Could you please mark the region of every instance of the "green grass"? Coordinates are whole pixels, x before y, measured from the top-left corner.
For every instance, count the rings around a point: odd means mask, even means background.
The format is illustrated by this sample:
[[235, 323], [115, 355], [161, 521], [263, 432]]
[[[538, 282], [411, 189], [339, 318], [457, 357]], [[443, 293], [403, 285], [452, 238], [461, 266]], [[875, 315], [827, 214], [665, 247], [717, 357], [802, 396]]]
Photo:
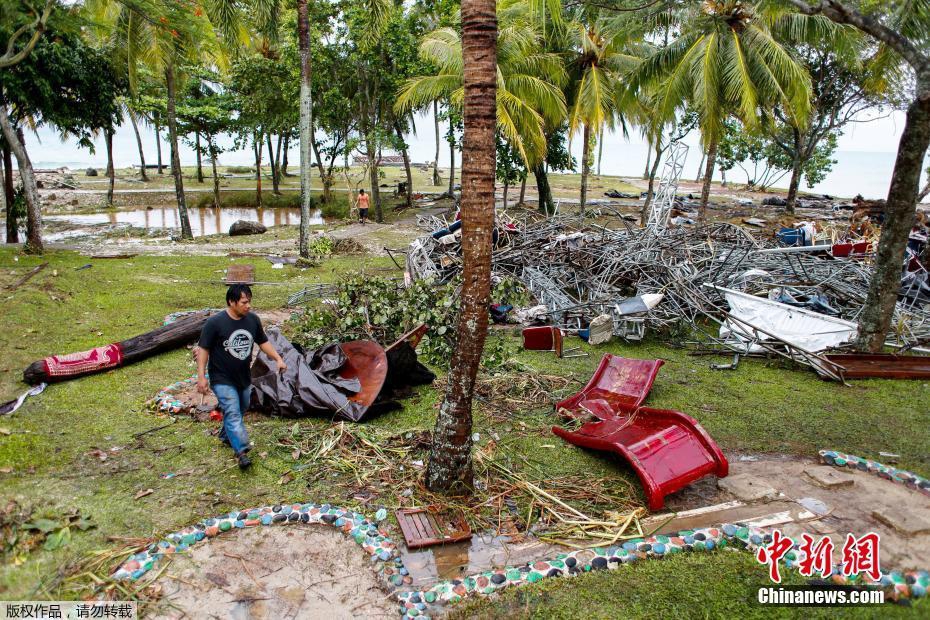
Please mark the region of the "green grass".
[[[166, 429], [135, 437], [168, 421], [147, 410], [144, 403], [164, 386], [195, 372], [189, 351], [179, 349], [122, 369], [55, 385], [0, 423], [10, 434], [0, 434], [0, 467], [13, 469], [0, 475], [0, 496], [43, 510], [77, 507], [98, 527], [76, 534], [62, 550], [29, 552], [21, 566], [6, 562], [0, 568], [0, 598], [73, 597], [84, 593], [61, 588], [55, 576], [93, 551], [112, 547], [108, 536], [148, 536], [173, 531], [206, 516], [283, 499], [329, 501], [350, 506], [354, 477], [332, 479], [317, 469], [300, 470], [291, 482], [280, 478], [296, 465], [288, 451], [276, 447], [277, 438], [291, 430], [295, 421], [263, 417], [247, 422], [258, 455], [253, 470], [242, 474], [209, 431], [210, 426], [182, 418]], [[556, 422], [551, 404], [586, 382], [604, 352], [667, 360], [646, 404], [681, 410], [697, 418], [727, 452], [783, 452], [811, 457], [821, 448], [833, 448], [876, 458], [879, 450], [901, 454], [900, 466], [930, 475], [927, 399], [930, 387], [919, 381], [862, 381], [850, 387], [820, 381], [813, 373], [755, 360], [744, 360], [736, 371], [711, 371], [708, 357], [692, 357], [656, 342], [588, 347], [591, 357], [558, 360], [552, 353], [520, 351], [518, 331], [502, 333], [515, 357], [534, 372], [572, 376], [575, 384], [507, 417], [479, 402], [474, 419], [482, 447], [495, 432], [499, 437], [495, 454], [537, 481], [567, 474], [612, 479], [640, 492], [631, 471], [619, 461], [560, 442], [548, 429]], [[169, 312], [222, 305], [224, 289], [218, 282], [231, 262], [255, 264], [257, 281], [277, 283], [256, 287], [255, 308], [281, 307], [288, 295], [313, 282], [338, 280], [347, 270], [363, 268], [376, 275], [397, 275], [389, 258], [335, 257], [310, 270], [274, 270], [264, 259], [190, 256], [140, 256], [127, 260], [95, 260], [69, 252], [51, 252], [42, 258], [22, 256], [0, 248], [0, 288], [8, 285], [43, 260], [51, 265], [16, 291], [6, 291], [4, 328], [0, 333], [0, 402], [24, 391], [20, 373], [31, 362], [50, 354], [79, 351], [155, 329]], [[729, 596], [729, 591], [762, 572], [750, 570], [751, 562], [721, 554], [645, 564], [641, 567], [578, 579], [553, 581], [479, 606], [474, 613], [565, 616], [584, 599], [585, 611], [596, 618], [618, 613], [652, 618], [664, 611], [713, 617], [756, 612]], [[375, 417], [365, 426], [390, 433], [433, 428], [439, 393], [428, 385], [403, 402], [405, 408]], [[665, 592], [677, 578], [683, 603], [676, 607], [663, 601], [653, 613], [646, 598], [653, 592]], [[299, 420], [299, 427], [327, 428], [328, 419]], [[384, 489], [378, 501], [394, 507], [394, 489]], [[94, 448], [111, 451], [106, 463], [87, 453]], [[195, 473], [163, 481], [160, 474], [188, 470]], [[150, 488], [156, 492], [134, 501], [137, 491]], [[704, 613], [699, 596], [713, 602]], [[74, 271], [89, 262], [93, 268]]]

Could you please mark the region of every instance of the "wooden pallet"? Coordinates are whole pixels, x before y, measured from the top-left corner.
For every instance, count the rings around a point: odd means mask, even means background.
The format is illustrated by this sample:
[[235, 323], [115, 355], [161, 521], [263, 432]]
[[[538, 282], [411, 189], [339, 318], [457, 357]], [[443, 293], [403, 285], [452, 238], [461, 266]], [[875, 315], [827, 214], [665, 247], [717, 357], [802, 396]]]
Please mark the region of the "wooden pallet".
[[416, 549], [426, 547], [470, 540], [472, 536], [470, 528], [462, 517], [444, 520], [436, 513], [428, 508], [418, 508], [414, 509], [401, 509], [395, 513], [406, 542], [408, 549]]

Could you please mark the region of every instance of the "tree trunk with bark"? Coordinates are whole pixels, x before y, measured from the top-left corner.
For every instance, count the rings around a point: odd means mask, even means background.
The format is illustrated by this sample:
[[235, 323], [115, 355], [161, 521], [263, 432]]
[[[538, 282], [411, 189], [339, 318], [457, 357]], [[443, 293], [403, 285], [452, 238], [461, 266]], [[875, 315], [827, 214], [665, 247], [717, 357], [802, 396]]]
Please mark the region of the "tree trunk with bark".
[[438, 107], [438, 101], [434, 101], [433, 107], [434, 117], [435, 141], [435, 156], [433, 164], [433, 186], [440, 186], [441, 180], [439, 173], [438, 160], [440, 153], [440, 147], [441, 139], [439, 131], [439, 121], [438, 116], [439, 112]]
[[308, 0], [297, 0], [298, 44], [300, 64], [299, 111], [299, 136], [301, 197], [299, 239], [299, 253], [301, 257], [309, 258], [309, 222], [311, 213], [312, 153], [313, 136], [312, 132], [311, 65], [309, 23]]
[[487, 333], [491, 262], [491, 242], [494, 214], [497, 48], [496, 3], [492, 0], [463, 0], [461, 10], [464, 81], [464, 127], [461, 212], [462, 230], [463, 277], [456, 347], [453, 353], [446, 391], [437, 417], [426, 477], [426, 486], [433, 492], [469, 492], [473, 486], [472, 459], [472, 401], [475, 382]]
[[108, 186], [106, 198], [106, 204], [107, 208], [113, 208], [114, 204], [115, 169], [113, 159], [113, 129], [104, 129], [107, 158], [106, 174], [108, 179]]
[[143, 145], [141, 135], [138, 128], [138, 123], [134, 113], [130, 110], [127, 111], [133, 128], [139, 153], [140, 163], [140, 168], [141, 180], [148, 183], [149, 179], [147, 173], [145, 161]]
[[[650, 173], [651, 169], [651, 160], [653, 149], [649, 148], [647, 152], [647, 160], [642, 177], [644, 180], [649, 178]], [[652, 141], [651, 138], [648, 142], [650, 147], [652, 146]]]
[[506, 210], [508, 206], [508, 201], [509, 181], [505, 179], [503, 190], [503, 209]]
[[[919, 203], [923, 201], [930, 193], [930, 179], [929, 177], [924, 187], [920, 191], [918, 195], [917, 202]], [[928, 247], [930, 247], [930, 243], [928, 243]]]
[[283, 140], [283, 147], [281, 152], [280, 173], [283, 179], [290, 176], [288, 172], [288, 153], [290, 137], [289, 133], [285, 133]]
[[183, 184], [183, 178], [180, 161], [177, 130], [175, 74], [173, 64], [169, 63], [165, 70], [167, 93], [167, 111], [170, 147], [171, 169], [174, 180], [182, 239], [192, 239], [193, 235], [189, 220]]
[[654, 185], [661, 159], [661, 155], [664, 150], [661, 145], [661, 141], [656, 141], [655, 148], [655, 159], [649, 172], [649, 181], [646, 198], [641, 213], [641, 225], [645, 226], [648, 220], [648, 216], [651, 203], [654, 197]]
[[369, 178], [371, 185], [370, 199], [374, 208], [377, 223], [383, 223], [383, 213], [380, 194], [378, 167], [378, 159], [376, 147], [370, 129], [366, 134], [366, 152], [369, 164]]
[[217, 167], [217, 161], [218, 155], [213, 136], [211, 135], [207, 137], [212, 169], [213, 191], [213, 204], [214, 208], [219, 209], [221, 206], [220, 195], [220, 184]]
[[157, 174], [162, 175], [164, 166], [163, 167], [162, 153], [160, 131], [160, 124], [156, 122], [154, 124], [155, 129], [155, 133], [157, 152]]
[[256, 196], [256, 208], [262, 208], [263, 204], [262, 199], [262, 168], [261, 170], [263, 142], [262, 137], [263, 132], [259, 131], [254, 132], [253, 148], [253, 152], [255, 160]]
[[699, 216], [702, 221], [706, 221], [706, 211], [709, 200], [713, 174], [716, 161], [718, 144], [716, 139], [712, 140], [707, 152], [706, 165], [701, 197], [699, 212]]
[[30, 253], [41, 254], [44, 250], [41, 232], [41, 204], [33, 168], [19, 131], [14, 128], [8, 115], [5, 103], [0, 103], [0, 129], [12, 153], [16, 157], [21, 180], [27, 205], [27, 238], [24, 251]]
[[904, 252], [913, 222], [924, 157], [930, 142], [930, 87], [924, 85], [918, 91], [923, 93], [909, 107], [899, 146], [886, 204], [885, 219], [874, 261], [874, 270], [864, 308], [859, 321], [860, 326], [857, 347], [861, 350], [875, 353], [882, 349], [891, 323], [899, 289], [903, 266]]
[[[13, 208], [13, 202], [8, 200], [5, 191], [0, 191], [0, 207], [5, 216], [6, 228], [6, 243], [18, 243], [18, 233], [15, 237], [11, 233], [17, 230], [17, 220]], [[3, 176], [5, 168], [0, 158], [0, 176]]]
[[599, 135], [597, 139], [598, 145], [598, 151], [597, 168], [596, 175], [599, 177], [601, 174], [601, 167], [603, 144], [603, 130]]
[[792, 161], [791, 178], [789, 184], [789, 188], [786, 200], [786, 212], [793, 214], [795, 210], [804, 161], [802, 157], [802, 152], [805, 146], [803, 137], [800, 131], [796, 127], [793, 131], [793, 136], [794, 148], [792, 156]]
[[548, 180], [548, 176], [544, 163], [539, 163], [533, 168], [533, 172], [536, 182], [538, 197], [538, 209], [540, 213], [547, 215], [553, 214], [555, 210], [555, 206], [550, 186]]
[[266, 136], [266, 140], [271, 171], [272, 180], [273, 194], [280, 195], [278, 168], [280, 153], [280, 134], [278, 137], [277, 145], [278, 151], [276, 154], [273, 144], [270, 131]]
[[525, 196], [527, 181], [527, 177], [525, 173], [521, 181], [521, 187], [520, 191], [519, 204], [521, 205], [525, 204]]
[[12, 153], [8, 144], [3, 140], [0, 146], [2, 153], [3, 177], [2, 181], [6, 207], [7, 216], [6, 221], [7, 237], [7, 243], [19, 243], [19, 222], [14, 211], [15, 205], [15, 191], [13, 179], [12, 158]]
[[455, 145], [454, 141], [450, 140], [449, 142], [450, 150], [450, 169], [448, 189], [448, 193], [450, 197], [454, 196], [455, 167]]
[[584, 218], [587, 198], [587, 189], [588, 179], [590, 172], [590, 125], [585, 123], [583, 129], [582, 175], [581, 176], [580, 199], [580, 213], [582, 218]]
[[695, 183], [700, 182], [701, 178], [702, 172], [704, 168], [706, 157], [706, 152], [702, 151], [701, 155], [701, 159], [699, 164], [697, 173], [695, 179]]
[[200, 132], [195, 130], [195, 144], [196, 166], [197, 181], [201, 184], [204, 182], [204, 178], [202, 164], [201, 144], [200, 139]]
[[[408, 209], [413, 207], [413, 188], [412, 171], [408, 149], [405, 147], [400, 149], [404, 164], [406, 176], [407, 185], [406, 200], [405, 205]], [[399, 124], [395, 124], [395, 132], [401, 144], [405, 144], [402, 128]]]

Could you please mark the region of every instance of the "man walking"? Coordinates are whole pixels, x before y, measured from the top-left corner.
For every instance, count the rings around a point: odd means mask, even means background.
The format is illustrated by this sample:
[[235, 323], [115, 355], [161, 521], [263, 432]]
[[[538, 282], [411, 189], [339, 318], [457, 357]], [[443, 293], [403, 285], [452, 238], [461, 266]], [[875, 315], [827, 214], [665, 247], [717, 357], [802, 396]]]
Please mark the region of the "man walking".
[[357, 205], [359, 216], [359, 223], [364, 225], [367, 220], [369, 208], [369, 195], [367, 195], [364, 189], [359, 189], [359, 194], [357, 198]]
[[226, 296], [227, 309], [209, 318], [202, 329], [197, 352], [198, 379], [197, 384], [198, 392], [207, 394], [208, 386], [205, 371], [209, 370], [209, 387], [217, 397], [223, 416], [223, 424], [219, 438], [231, 447], [235, 454], [240, 468], [245, 469], [252, 465], [247, 453], [250, 449], [249, 441], [242, 417], [248, 407], [252, 390], [250, 368], [253, 344], [257, 344], [262, 351], [276, 362], [278, 371], [283, 372], [288, 368], [280, 355], [268, 341], [259, 319], [251, 310], [252, 291], [248, 285], [235, 283], [228, 288]]

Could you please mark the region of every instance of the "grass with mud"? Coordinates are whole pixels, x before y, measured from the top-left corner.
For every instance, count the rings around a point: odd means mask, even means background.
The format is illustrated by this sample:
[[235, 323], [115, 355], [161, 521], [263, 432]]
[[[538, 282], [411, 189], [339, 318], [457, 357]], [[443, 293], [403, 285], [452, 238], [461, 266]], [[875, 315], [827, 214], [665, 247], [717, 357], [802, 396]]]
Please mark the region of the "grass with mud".
[[[119, 370], [54, 385], [0, 423], [0, 496], [42, 509], [80, 509], [97, 527], [73, 534], [70, 544], [54, 551], [34, 550], [0, 568], [0, 598], [73, 598], [88, 593], [89, 579], [78, 579], [78, 590], [61, 582], [91, 552], [115, 545], [108, 537], [144, 537], [166, 534], [206, 516], [286, 499], [327, 501], [374, 511], [351, 497], [355, 477], [317, 467], [303, 468], [277, 441], [297, 429], [330, 427], [325, 419], [292, 420], [258, 417], [247, 424], [255, 447], [255, 467], [243, 474], [211, 432], [216, 425], [154, 415], [144, 404], [164, 386], [195, 373], [189, 350], [176, 350]], [[779, 363], [745, 359], [736, 371], [710, 371], [709, 360], [654, 342], [587, 347], [591, 357], [558, 360], [552, 353], [520, 351], [518, 331], [494, 332], [505, 339], [513, 356], [533, 373], [571, 376], [575, 383], [526, 409], [506, 414], [479, 402], [474, 420], [480, 448], [496, 433], [501, 439], [497, 451], [536, 482], [564, 474], [606, 479], [640, 490], [633, 474], [620, 461], [572, 446], [552, 436], [552, 401], [585, 383], [604, 352], [667, 360], [647, 404], [678, 409], [696, 417], [727, 452], [783, 452], [813, 457], [819, 448], [833, 448], [875, 458], [879, 450], [901, 454], [900, 466], [928, 475], [930, 471], [927, 400], [930, 387], [921, 381], [862, 381], [850, 387], [820, 381], [812, 372], [785, 368]], [[256, 308], [281, 308], [288, 295], [311, 283], [337, 280], [350, 270], [365, 269], [371, 275], [400, 275], [389, 259], [363, 256], [332, 257], [311, 270], [274, 269], [263, 259], [216, 256], [139, 256], [126, 260], [96, 260], [70, 252], [49, 252], [44, 258], [26, 257], [0, 249], [0, 288], [9, 285], [42, 261], [50, 266], [16, 290], [6, 292], [5, 329], [0, 332], [0, 401], [13, 398], [24, 390], [20, 373], [31, 362], [49, 354], [79, 351], [155, 329], [170, 312], [222, 305], [224, 290], [219, 282], [230, 263], [255, 263], [257, 281], [273, 283], [256, 287]], [[662, 615], [647, 604], [649, 592], [665, 592], [677, 578], [681, 584], [679, 607], [662, 604], [686, 617], [705, 604], [709, 617], [754, 611], [730, 592], [764, 578], [764, 567], [721, 554], [653, 563], [581, 579], [553, 581], [470, 608], [477, 614], [564, 615], [581, 604], [598, 618], [619, 611], [641, 618]], [[404, 408], [375, 417], [365, 426], [390, 433], [432, 429], [440, 396], [435, 386], [424, 386], [404, 402]], [[376, 504], [394, 508], [399, 489], [383, 488]], [[133, 499], [148, 488], [154, 493]]]

